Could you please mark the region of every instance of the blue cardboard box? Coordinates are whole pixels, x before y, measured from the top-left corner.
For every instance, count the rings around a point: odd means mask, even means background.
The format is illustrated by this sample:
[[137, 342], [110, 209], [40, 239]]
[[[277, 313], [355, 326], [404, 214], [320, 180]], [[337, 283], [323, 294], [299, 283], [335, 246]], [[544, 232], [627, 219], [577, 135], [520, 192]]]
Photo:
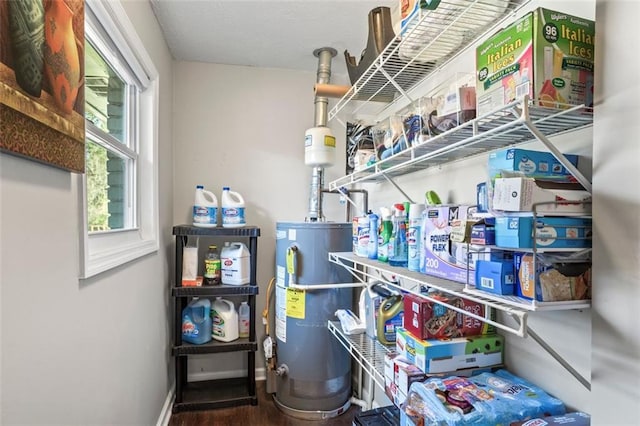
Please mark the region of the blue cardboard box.
[[495, 229], [494, 225], [489, 225], [485, 223], [479, 223], [472, 226], [471, 230], [470, 241], [471, 244], [486, 245], [495, 245]]
[[[563, 179], [569, 179], [571, 175], [568, 171], [551, 153], [547, 152], [519, 149], [515, 147], [502, 150], [496, 151], [490, 153], [488, 166], [489, 170], [489, 176], [492, 182], [499, 177], [507, 177], [502, 175], [502, 171], [519, 172], [529, 177], [547, 178], [552, 177]], [[577, 167], [578, 161], [578, 156], [571, 154], [564, 154], [571, 164]]]
[[536, 243], [536, 248], [591, 248], [592, 224], [592, 219], [564, 217], [537, 217], [535, 224], [533, 216], [504, 216], [496, 218], [495, 233], [495, 242], [497, 246], [507, 248], [533, 248], [534, 242], [533, 238], [535, 225]]
[[513, 260], [497, 261], [490, 261], [478, 260], [476, 264], [476, 288], [489, 292], [502, 295], [513, 295], [515, 282], [514, 268], [514, 264]]

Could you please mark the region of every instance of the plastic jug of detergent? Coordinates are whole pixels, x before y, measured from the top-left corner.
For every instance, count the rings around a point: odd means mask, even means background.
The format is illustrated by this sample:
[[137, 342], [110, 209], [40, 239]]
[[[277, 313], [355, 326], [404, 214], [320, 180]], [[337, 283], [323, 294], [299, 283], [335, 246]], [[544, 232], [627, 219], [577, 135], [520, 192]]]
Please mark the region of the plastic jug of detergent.
[[221, 196], [222, 214], [222, 226], [227, 228], [238, 227], [246, 226], [245, 211], [245, 202], [242, 196], [238, 192], [231, 191], [229, 187], [223, 187], [223, 191]]
[[217, 227], [217, 206], [218, 204], [216, 196], [212, 192], [205, 190], [202, 185], [197, 185], [196, 188], [193, 210], [193, 225], [199, 227]]
[[212, 337], [217, 340], [225, 342], [229, 342], [238, 339], [239, 335], [238, 324], [238, 315], [233, 302], [217, 297], [213, 304], [211, 309], [212, 329]]
[[380, 305], [377, 318], [376, 319], [376, 336], [382, 345], [395, 345], [396, 339], [396, 328], [403, 326], [403, 317], [404, 303], [401, 295], [394, 295], [384, 300]]
[[234, 242], [230, 243], [226, 243], [221, 252], [221, 278], [222, 284], [231, 285], [242, 285], [250, 283], [250, 254], [249, 250], [245, 244], [241, 242]]
[[209, 342], [212, 338], [211, 303], [209, 299], [201, 299], [195, 298], [183, 309], [182, 316], [182, 340], [189, 343], [196, 344], [203, 344]]

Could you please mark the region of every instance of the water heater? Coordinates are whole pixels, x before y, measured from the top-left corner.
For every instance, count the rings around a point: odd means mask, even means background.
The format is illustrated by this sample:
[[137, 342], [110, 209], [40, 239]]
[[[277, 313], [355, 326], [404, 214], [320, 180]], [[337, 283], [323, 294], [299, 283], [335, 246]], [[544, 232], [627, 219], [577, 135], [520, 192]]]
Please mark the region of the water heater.
[[305, 165], [313, 167], [329, 167], [333, 166], [335, 162], [336, 140], [327, 126], [319, 126], [308, 129], [305, 133]]

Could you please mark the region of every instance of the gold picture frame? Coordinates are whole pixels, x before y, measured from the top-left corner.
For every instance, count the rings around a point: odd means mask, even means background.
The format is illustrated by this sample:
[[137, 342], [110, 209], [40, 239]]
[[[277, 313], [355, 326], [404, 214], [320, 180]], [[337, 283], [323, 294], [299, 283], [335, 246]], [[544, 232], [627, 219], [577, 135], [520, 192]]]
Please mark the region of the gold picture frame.
[[85, 169], [84, 67], [84, 0], [13, 0], [0, 2], [0, 150], [74, 172], [83, 173]]

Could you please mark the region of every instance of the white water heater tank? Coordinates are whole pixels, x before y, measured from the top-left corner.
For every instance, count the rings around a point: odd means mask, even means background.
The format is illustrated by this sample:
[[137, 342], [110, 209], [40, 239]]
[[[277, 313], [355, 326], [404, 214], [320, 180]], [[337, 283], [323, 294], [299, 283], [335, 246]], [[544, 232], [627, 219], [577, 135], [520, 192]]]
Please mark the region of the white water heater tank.
[[329, 128], [325, 126], [309, 128], [305, 133], [305, 165], [316, 167], [330, 167], [334, 165], [335, 159], [336, 141]]

